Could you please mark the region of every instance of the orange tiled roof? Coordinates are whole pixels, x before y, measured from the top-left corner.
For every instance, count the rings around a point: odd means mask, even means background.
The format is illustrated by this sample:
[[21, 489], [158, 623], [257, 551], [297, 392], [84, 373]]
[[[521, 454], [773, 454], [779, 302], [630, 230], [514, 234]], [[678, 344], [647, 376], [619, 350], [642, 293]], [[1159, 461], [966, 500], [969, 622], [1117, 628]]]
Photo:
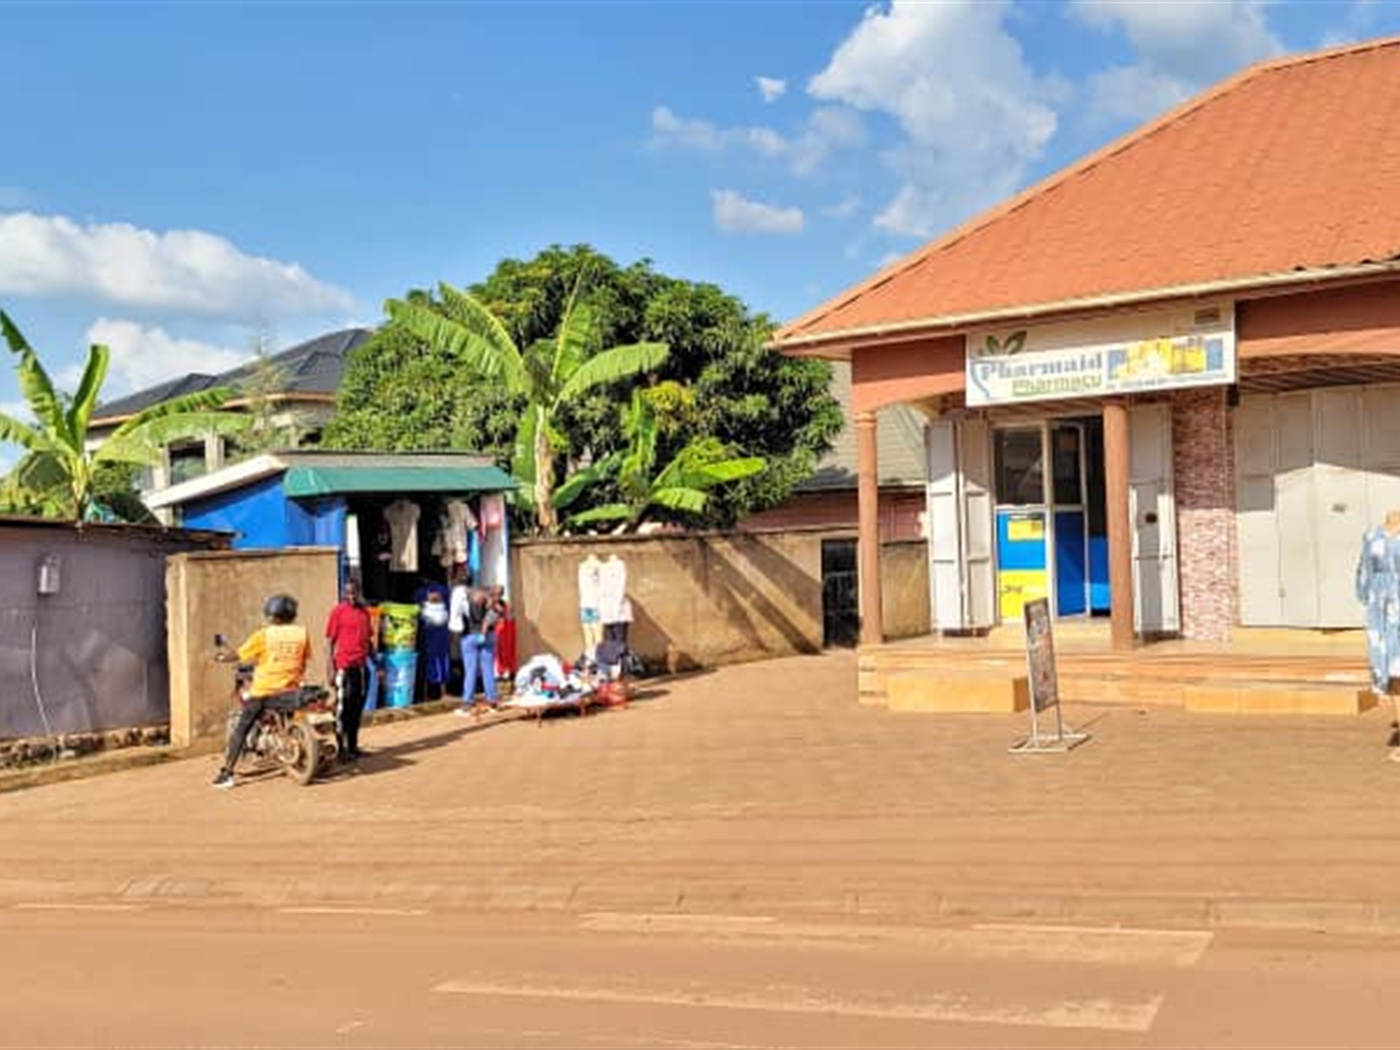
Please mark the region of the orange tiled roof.
[[1004, 309], [1040, 306], [1193, 287], [1400, 259], [1400, 37], [1289, 58], [1252, 67], [969, 222], [783, 327], [775, 338], [779, 347], [832, 339], [889, 325], [910, 330]]

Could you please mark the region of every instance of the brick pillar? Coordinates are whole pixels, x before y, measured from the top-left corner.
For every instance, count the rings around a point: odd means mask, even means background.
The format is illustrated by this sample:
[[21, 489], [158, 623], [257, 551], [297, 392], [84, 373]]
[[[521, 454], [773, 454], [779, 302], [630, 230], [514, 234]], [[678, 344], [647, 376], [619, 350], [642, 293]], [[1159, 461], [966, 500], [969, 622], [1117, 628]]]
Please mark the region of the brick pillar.
[[1217, 642], [1229, 641], [1236, 620], [1237, 566], [1235, 510], [1236, 504], [1233, 442], [1225, 390], [1217, 388], [1176, 392], [1172, 415], [1182, 634], [1187, 639]]
[[865, 645], [880, 645], [884, 640], [880, 564], [878, 453], [876, 415], [872, 410], [856, 413], [859, 550], [859, 589], [861, 620], [860, 644]]

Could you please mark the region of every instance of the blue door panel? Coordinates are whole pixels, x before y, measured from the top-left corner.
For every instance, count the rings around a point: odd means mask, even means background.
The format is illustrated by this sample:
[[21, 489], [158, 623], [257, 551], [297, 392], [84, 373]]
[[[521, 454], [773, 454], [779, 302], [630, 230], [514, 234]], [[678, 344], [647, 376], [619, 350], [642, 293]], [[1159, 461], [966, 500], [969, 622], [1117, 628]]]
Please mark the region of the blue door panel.
[[1055, 577], [1057, 614], [1061, 616], [1082, 614], [1087, 611], [1086, 585], [1088, 570], [1085, 542], [1085, 514], [1081, 511], [1056, 511], [1055, 516]]

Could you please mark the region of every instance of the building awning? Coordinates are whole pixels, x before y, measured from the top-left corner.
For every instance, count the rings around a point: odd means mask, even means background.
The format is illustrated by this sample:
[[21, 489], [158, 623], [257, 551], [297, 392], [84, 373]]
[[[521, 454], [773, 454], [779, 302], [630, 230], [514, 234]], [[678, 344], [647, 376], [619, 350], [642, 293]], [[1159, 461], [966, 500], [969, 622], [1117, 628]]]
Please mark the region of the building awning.
[[517, 482], [496, 466], [334, 466], [294, 465], [287, 470], [283, 480], [283, 490], [288, 497], [297, 498], [337, 494], [370, 493], [423, 493], [427, 492], [448, 493], [501, 492], [517, 489]]

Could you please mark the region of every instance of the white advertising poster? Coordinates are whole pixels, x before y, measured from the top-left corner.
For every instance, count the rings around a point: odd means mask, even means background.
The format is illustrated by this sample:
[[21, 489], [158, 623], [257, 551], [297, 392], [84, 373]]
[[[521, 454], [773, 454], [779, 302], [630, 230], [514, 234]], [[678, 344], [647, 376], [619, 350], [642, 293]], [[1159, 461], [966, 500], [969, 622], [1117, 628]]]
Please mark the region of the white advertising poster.
[[971, 407], [1057, 399], [1091, 397], [1233, 383], [1237, 377], [1233, 302], [1221, 302], [1190, 306], [1178, 310], [1031, 326], [1007, 326], [968, 333], [966, 348], [966, 404]]

